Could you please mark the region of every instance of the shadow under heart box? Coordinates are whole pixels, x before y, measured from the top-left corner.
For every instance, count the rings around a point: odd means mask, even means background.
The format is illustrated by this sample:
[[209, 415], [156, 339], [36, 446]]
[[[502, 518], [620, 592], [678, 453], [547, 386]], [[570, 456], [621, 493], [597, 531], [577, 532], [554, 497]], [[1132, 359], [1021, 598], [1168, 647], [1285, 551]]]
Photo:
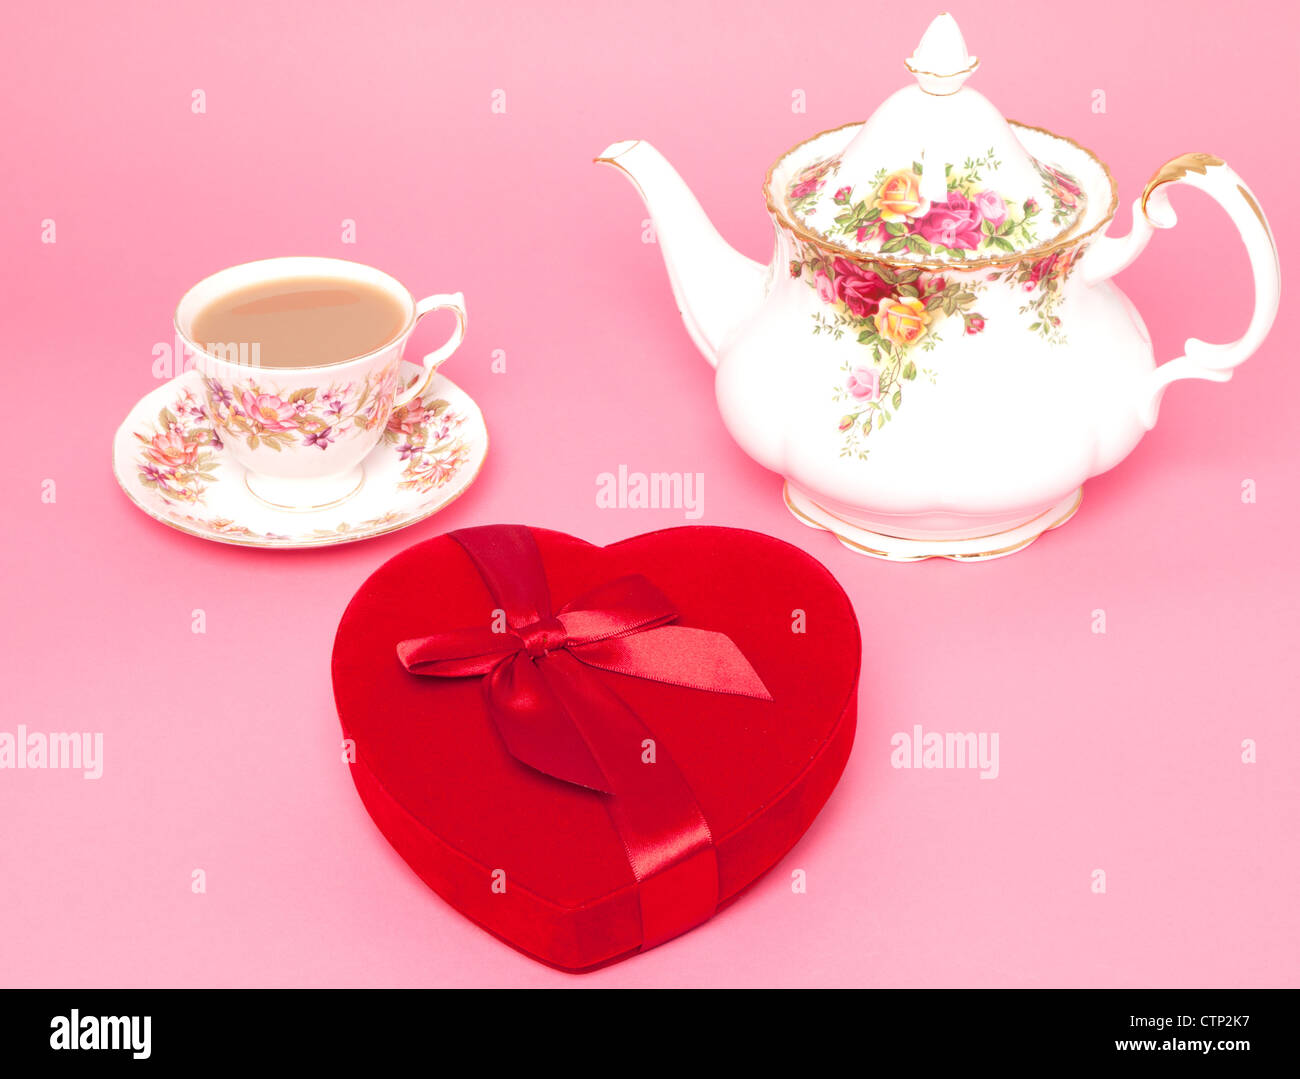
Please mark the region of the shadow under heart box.
[[343, 614], [332, 655], [334, 693], [358, 793], [382, 833], [422, 879], [462, 914], [517, 949], [564, 971], [591, 970], [636, 954], [698, 926], [733, 901], [792, 848], [825, 804], [845, 767], [856, 724], [861, 639], [851, 602], [827, 569], [799, 548], [756, 532], [716, 527], [680, 527], [600, 547], [555, 531], [494, 524], [453, 532], [415, 545], [384, 564], [362, 585]]

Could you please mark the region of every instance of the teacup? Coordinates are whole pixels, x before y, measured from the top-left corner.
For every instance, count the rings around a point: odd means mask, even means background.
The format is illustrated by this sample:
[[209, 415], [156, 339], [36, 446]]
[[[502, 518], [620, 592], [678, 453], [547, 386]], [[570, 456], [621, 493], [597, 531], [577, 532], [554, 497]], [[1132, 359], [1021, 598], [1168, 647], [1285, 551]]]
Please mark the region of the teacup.
[[[195, 284], [182, 298], [175, 312], [175, 331], [194, 355], [194, 366], [203, 381], [211, 419], [227, 453], [245, 469], [245, 483], [255, 496], [280, 509], [314, 510], [339, 503], [359, 490], [364, 482], [363, 459], [378, 445], [392, 410], [422, 395], [435, 371], [462, 344], [467, 324], [462, 293], [433, 295], [418, 301], [394, 278], [378, 269], [346, 260], [321, 257], [283, 257], [244, 263], [220, 271]], [[405, 311], [405, 321], [397, 336], [372, 352], [315, 366], [264, 367], [244, 351], [219, 353], [195, 339], [191, 331], [196, 315], [215, 300], [251, 284], [307, 276], [336, 277], [342, 282], [366, 284], [387, 291]], [[399, 388], [402, 351], [421, 317], [440, 308], [454, 312], [458, 323], [447, 342], [423, 358], [423, 371], [409, 386]]]

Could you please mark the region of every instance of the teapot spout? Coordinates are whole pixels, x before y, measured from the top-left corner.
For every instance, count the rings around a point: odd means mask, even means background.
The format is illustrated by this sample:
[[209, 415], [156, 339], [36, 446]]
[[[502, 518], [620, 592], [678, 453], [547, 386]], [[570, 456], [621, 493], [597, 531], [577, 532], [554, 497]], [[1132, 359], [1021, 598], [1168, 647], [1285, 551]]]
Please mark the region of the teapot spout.
[[766, 267], [736, 251], [723, 240], [682, 178], [658, 151], [645, 141], [625, 141], [613, 144], [594, 160], [622, 171], [636, 187], [648, 209], [682, 319], [697, 347], [714, 367], [726, 340], [756, 311], [763, 296]]

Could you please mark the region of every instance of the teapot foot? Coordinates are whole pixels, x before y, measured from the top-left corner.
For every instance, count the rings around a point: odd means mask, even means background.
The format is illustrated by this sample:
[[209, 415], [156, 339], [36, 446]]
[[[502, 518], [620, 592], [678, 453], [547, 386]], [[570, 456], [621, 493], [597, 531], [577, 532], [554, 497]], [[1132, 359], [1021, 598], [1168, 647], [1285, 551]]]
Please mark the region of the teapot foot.
[[964, 562], [985, 561], [1011, 554], [1023, 549], [1045, 532], [1061, 526], [1075, 514], [1082, 500], [1082, 486], [1053, 504], [1009, 525], [1002, 521], [996, 529], [976, 535], [944, 535], [933, 530], [908, 536], [901, 530], [890, 533], [875, 531], [831, 511], [793, 485], [785, 483], [784, 501], [792, 514], [805, 525], [830, 532], [846, 547], [858, 553], [895, 562], [910, 562], [933, 558], [943, 558]]

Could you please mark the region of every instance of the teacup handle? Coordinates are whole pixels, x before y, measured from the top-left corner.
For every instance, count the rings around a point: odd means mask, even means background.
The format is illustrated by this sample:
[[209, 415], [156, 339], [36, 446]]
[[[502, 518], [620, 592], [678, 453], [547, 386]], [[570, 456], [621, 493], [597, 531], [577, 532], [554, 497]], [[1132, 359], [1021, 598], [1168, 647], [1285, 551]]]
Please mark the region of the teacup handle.
[[1085, 256], [1080, 268], [1088, 284], [1105, 280], [1131, 263], [1141, 252], [1156, 230], [1173, 227], [1178, 220], [1169, 202], [1168, 186], [1182, 182], [1206, 192], [1225, 209], [1239, 232], [1248, 254], [1255, 285], [1255, 306], [1246, 333], [1233, 343], [1215, 344], [1192, 338], [1184, 342], [1185, 354], [1159, 366], [1141, 383], [1137, 405], [1140, 419], [1147, 429], [1154, 427], [1165, 388], [1175, 380], [1192, 378], [1223, 382], [1231, 378], [1233, 370], [1257, 350], [1274, 322], [1280, 299], [1280, 269], [1275, 241], [1258, 201], [1239, 175], [1219, 158], [1205, 153], [1186, 153], [1170, 160], [1158, 169], [1133, 207], [1133, 230], [1124, 238], [1102, 237]]
[[450, 310], [454, 312], [457, 322], [456, 326], [447, 342], [424, 357], [422, 362], [424, 370], [406, 389], [397, 394], [392, 407], [399, 407], [422, 395], [426, 389], [430, 380], [440, 365], [454, 353], [463, 341], [467, 326], [467, 319], [463, 294], [458, 292], [453, 294], [439, 294], [422, 299], [416, 304], [415, 315], [416, 324], [425, 315], [436, 310]]

